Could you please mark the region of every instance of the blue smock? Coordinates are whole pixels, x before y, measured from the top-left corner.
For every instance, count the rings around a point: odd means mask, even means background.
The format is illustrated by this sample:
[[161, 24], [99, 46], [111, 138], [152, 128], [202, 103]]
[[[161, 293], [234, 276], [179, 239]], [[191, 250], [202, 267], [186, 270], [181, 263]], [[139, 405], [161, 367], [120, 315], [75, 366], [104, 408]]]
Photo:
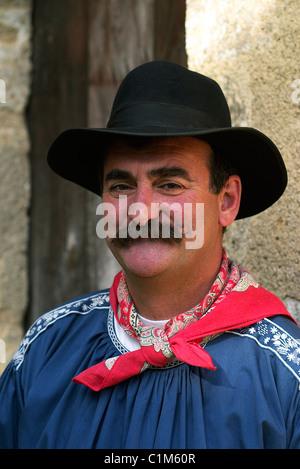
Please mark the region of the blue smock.
[[148, 369], [140, 374], [109, 388], [96, 392], [83, 385], [72, 382], [72, 378], [85, 369], [99, 362], [128, 351], [117, 337], [108, 289], [80, 297], [41, 316], [28, 331], [12, 361], [8, 365], [0, 379], [0, 448], [39, 449], [56, 448], [153, 449], [261, 449], [300, 448], [300, 422], [299, 418], [300, 390], [300, 328], [286, 317], [278, 316], [265, 319], [247, 328], [224, 333], [207, 344], [206, 349], [211, 356], [217, 369], [213, 371], [177, 362], [163, 369]]

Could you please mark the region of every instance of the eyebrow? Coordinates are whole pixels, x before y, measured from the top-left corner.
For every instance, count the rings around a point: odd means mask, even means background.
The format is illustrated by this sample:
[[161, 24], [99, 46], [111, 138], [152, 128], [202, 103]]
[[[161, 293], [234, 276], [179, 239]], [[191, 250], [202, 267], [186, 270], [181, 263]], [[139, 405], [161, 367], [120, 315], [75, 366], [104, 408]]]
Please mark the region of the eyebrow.
[[189, 181], [191, 181], [191, 179], [189, 173], [184, 169], [179, 166], [162, 166], [164, 167], [157, 168], [149, 171], [148, 174], [151, 177], [159, 177], [163, 178], [176, 177], [181, 177]]
[[[166, 178], [177, 177], [181, 177], [187, 180], [187, 181], [191, 181], [191, 178], [188, 172], [184, 169], [178, 166], [163, 166], [163, 167], [152, 169], [147, 172], [148, 177], [153, 178], [157, 177]], [[112, 169], [105, 177], [105, 184], [112, 180], [124, 179], [128, 179], [132, 178], [132, 173], [128, 171], [119, 169]]]
[[128, 179], [132, 177], [132, 174], [128, 171], [123, 170], [119, 169], [112, 169], [105, 177], [105, 183], [107, 183], [112, 180], [124, 179]]

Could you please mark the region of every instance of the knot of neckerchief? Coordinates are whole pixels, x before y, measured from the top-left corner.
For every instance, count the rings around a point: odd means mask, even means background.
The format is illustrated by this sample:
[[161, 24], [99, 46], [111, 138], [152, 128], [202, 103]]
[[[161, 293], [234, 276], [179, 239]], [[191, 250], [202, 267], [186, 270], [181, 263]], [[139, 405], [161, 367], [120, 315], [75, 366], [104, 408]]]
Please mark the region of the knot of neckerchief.
[[224, 250], [219, 272], [215, 280], [208, 293], [202, 301], [192, 309], [169, 320], [163, 328], [144, 325], [137, 312], [129, 292], [124, 272], [122, 271], [115, 277], [115, 281], [110, 294], [111, 303], [117, 320], [119, 324], [129, 336], [131, 336], [138, 340], [144, 355], [147, 359], [143, 366], [143, 371], [151, 365], [158, 366], [164, 366], [169, 359], [175, 356], [170, 346], [170, 338], [204, 316], [210, 309], [215, 302], [222, 294], [225, 285], [227, 286], [227, 290], [232, 288], [240, 277], [239, 269], [227, 257]]
[[[85, 370], [73, 379], [74, 382], [84, 384], [94, 390], [99, 390], [116, 384], [142, 372], [151, 366], [164, 367], [170, 359], [176, 358], [180, 361], [196, 366], [208, 369], [215, 370], [212, 359], [202, 346], [221, 332], [252, 323], [263, 318], [265, 314], [264, 308], [257, 308], [257, 296], [252, 290], [259, 290], [261, 295], [265, 295], [266, 291], [254, 280], [249, 271], [227, 258], [224, 250], [219, 272], [208, 293], [202, 301], [192, 309], [169, 320], [163, 328], [152, 327], [144, 325], [136, 310], [128, 289], [125, 276], [123, 270], [117, 274], [110, 290], [110, 303], [117, 321], [127, 334], [133, 337], [139, 342], [140, 348], [134, 351], [111, 357]], [[220, 306], [226, 303], [226, 307], [219, 314]], [[252, 312], [253, 301], [256, 309]], [[283, 309], [279, 306], [280, 315]], [[229, 301], [229, 296], [234, 299]], [[247, 292], [248, 296], [242, 295]]]

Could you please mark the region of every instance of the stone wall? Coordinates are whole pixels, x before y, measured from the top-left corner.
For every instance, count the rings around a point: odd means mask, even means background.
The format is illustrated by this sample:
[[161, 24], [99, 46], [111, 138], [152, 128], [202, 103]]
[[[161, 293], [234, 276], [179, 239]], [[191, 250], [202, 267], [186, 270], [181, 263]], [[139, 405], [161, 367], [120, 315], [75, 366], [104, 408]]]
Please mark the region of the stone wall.
[[212, 77], [220, 84], [228, 100], [231, 110], [233, 123], [237, 125], [255, 127], [268, 135], [280, 149], [287, 167], [289, 180], [288, 188], [281, 200], [263, 213], [252, 218], [234, 222], [225, 237], [225, 245], [230, 256], [248, 267], [264, 287], [268, 289], [284, 300], [289, 310], [300, 320], [300, 247], [299, 209], [300, 193], [299, 185], [300, 165], [300, 142], [299, 138], [300, 122], [300, 67], [299, 62], [300, 50], [299, 0], [211, 0], [187, 0], [186, 29], [186, 44], [189, 68]]
[[30, 68], [31, 2], [27, 0], [1, 0], [0, 5], [0, 79], [5, 83], [5, 99], [0, 102], [0, 238], [0, 336], [1, 343], [0, 358], [0, 371], [4, 366], [3, 343], [5, 343], [6, 362], [9, 361], [23, 335], [22, 323], [28, 299], [27, 256], [28, 228], [28, 211], [30, 195], [28, 158], [29, 142], [25, 119], [25, 110], [30, 87]]

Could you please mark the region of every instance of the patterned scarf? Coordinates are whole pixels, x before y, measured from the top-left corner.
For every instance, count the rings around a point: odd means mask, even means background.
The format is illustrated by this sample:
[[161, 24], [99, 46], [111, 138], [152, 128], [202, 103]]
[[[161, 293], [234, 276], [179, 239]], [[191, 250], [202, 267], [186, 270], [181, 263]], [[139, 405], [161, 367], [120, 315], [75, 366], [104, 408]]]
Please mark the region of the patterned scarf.
[[162, 329], [144, 325], [138, 315], [128, 289], [125, 276], [123, 270], [117, 274], [110, 290], [110, 302], [117, 320], [119, 324], [129, 336], [137, 338], [141, 349], [110, 358], [85, 370], [72, 380], [76, 383], [81, 383], [96, 391], [116, 384], [142, 372], [151, 367], [164, 367], [172, 359], [176, 358], [182, 362], [212, 370], [216, 369], [210, 356], [203, 348], [208, 342], [224, 331], [253, 324], [265, 317], [280, 314], [288, 315], [284, 306], [276, 297], [259, 286], [248, 270], [231, 261], [223, 250], [223, 255], [220, 270], [209, 292], [203, 300], [192, 309], [169, 320]]

